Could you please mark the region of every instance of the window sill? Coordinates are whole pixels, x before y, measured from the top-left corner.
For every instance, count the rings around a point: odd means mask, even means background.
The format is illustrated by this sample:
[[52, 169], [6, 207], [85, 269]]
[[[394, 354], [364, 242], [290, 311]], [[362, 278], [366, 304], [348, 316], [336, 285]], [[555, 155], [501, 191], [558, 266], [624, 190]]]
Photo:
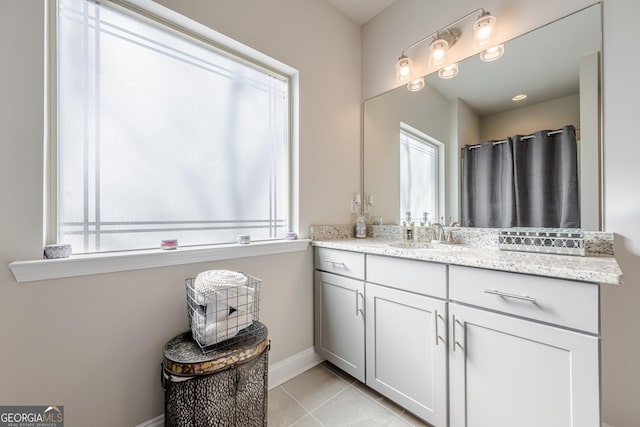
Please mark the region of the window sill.
[[153, 250], [83, 255], [77, 255], [63, 259], [49, 259], [12, 262], [9, 266], [13, 273], [18, 283], [35, 281], [134, 270], [240, 258], [305, 251], [309, 244], [309, 239], [291, 240], [285, 240], [258, 242], [251, 243], [247, 245], [233, 244], [202, 247], [187, 247], [169, 251]]

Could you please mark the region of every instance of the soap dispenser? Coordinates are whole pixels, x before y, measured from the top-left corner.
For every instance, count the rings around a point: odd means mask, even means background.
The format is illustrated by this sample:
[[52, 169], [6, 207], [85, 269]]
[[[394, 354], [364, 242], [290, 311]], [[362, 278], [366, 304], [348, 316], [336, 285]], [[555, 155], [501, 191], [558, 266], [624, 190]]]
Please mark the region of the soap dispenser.
[[429, 225], [428, 216], [429, 215], [428, 212], [423, 212], [423, 216], [420, 225], [424, 227]]
[[423, 216], [420, 225], [425, 228], [421, 234], [421, 235], [420, 239], [425, 242], [429, 243], [432, 241], [433, 237], [433, 229], [429, 220], [429, 216], [428, 212], [423, 212]]
[[411, 219], [411, 214], [410, 212], [406, 212], [406, 218], [404, 222], [403, 230], [403, 234], [404, 240], [408, 242], [412, 242], [414, 239], [414, 225]]

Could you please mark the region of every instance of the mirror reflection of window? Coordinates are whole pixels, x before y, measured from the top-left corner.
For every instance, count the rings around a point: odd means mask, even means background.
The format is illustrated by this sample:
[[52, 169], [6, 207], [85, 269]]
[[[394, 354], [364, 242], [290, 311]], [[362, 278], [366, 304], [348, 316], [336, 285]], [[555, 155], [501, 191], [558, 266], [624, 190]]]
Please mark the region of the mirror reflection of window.
[[437, 216], [440, 211], [439, 200], [440, 183], [443, 181], [441, 163], [441, 158], [444, 154], [444, 145], [433, 138], [401, 122], [400, 141], [400, 217], [404, 219], [406, 212], [411, 212], [412, 219], [417, 220], [422, 219], [424, 211], [429, 213], [429, 219], [437, 221]]

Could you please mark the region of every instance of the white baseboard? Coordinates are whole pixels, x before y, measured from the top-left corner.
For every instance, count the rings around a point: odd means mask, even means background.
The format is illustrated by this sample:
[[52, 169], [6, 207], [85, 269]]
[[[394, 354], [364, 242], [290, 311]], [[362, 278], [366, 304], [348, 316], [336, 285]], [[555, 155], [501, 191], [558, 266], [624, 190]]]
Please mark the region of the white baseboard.
[[148, 420], [136, 426], [137, 427], [163, 427], [164, 425], [164, 414], [162, 414], [150, 420]]
[[[324, 359], [316, 353], [313, 346], [284, 360], [269, 366], [268, 379], [268, 388], [270, 390], [322, 362]], [[164, 426], [164, 414], [155, 417], [136, 426], [137, 427], [160, 427]]]
[[313, 347], [309, 348], [275, 364], [269, 366], [269, 371], [268, 386], [270, 390], [276, 387], [307, 370], [320, 363], [324, 360], [321, 356], [316, 353]]

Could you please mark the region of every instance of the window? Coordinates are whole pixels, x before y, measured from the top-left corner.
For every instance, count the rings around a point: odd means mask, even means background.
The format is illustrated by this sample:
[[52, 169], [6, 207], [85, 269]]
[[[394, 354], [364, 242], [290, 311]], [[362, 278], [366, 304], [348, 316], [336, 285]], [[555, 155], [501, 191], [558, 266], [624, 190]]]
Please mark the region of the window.
[[158, 248], [162, 239], [179, 239], [180, 246], [236, 242], [238, 234], [250, 234], [253, 241], [282, 238], [289, 227], [289, 78], [154, 20], [117, 6], [98, 4], [92, 1], [58, 0], [57, 19], [57, 157], [55, 179], [57, 183], [56, 232], [58, 242], [72, 243], [74, 253], [83, 253]]
[[438, 221], [438, 217], [442, 215], [440, 198], [441, 192], [443, 156], [443, 144], [416, 129], [401, 122], [400, 141], [400, 201], [401, 213], [400, 218], [405, 218], [406, 212], [410, 212], [413, 219], [421, 219], [424, 212], [429, 213], [429, 219]]

